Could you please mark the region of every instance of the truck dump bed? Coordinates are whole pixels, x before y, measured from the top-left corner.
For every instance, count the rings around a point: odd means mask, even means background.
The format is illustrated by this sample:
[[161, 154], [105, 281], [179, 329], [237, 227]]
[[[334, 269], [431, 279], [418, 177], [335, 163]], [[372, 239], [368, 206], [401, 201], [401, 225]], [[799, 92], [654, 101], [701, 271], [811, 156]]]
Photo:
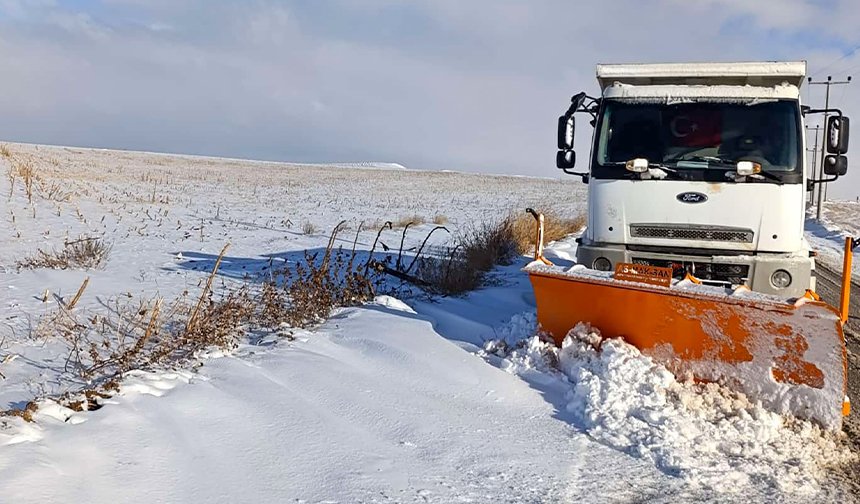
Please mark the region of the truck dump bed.
[[708, 85], [773, 87], [786, 82], [799, 88], [805, 79], [807, 65], [805, 61], [792, 62], [760, 62], [702, 63], [636, 64], [597, 64], [597, 78], [602, 90], [616, 82], [633, 85]]

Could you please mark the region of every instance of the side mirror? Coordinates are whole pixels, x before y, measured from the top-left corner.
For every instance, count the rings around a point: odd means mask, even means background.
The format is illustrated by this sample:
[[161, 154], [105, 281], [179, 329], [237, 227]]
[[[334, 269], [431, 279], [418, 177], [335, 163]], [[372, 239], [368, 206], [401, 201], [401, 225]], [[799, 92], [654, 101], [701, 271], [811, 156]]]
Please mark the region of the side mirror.
[[842, 176], [846, 175], [848, 167], [848, 160], [846, 156], [840, 155], [829, 155], [825, 157], [824, 164], [824, 174], [831, 176]]
[[556, 162], [557, 167], [564, 170], [571, 169], [575, 167], [576, 160], [576, 156], [575, 151], [571, 150], [562, 150], [557, 153]]
[[559, 117], [558, 124], [558, 150], [568, 150], [573, 149], [574, 143], [575, 119], [573, 115], [566, 115]]
[[848, 151], [850, 123], [849, 118], [844, 116], [831, 116], [827, 118], [826, 132], [827, 152], [831, 154], [842, 155], [846, 154]]

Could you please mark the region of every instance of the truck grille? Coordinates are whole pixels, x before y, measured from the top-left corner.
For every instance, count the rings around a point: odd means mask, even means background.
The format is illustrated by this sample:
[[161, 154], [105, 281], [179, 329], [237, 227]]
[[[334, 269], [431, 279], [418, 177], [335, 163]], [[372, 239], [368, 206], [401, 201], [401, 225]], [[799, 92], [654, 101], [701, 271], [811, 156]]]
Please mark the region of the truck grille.
[[749, 229], [714, 226], [695, 226], [673, 225], [643, 224], [631, 224], [630, 229], [631, 236], [637, 238], [670, 239], [705, 241], [713, 241], [743, 243], [753, 243], [754, 232]]
[[660, 259], [640, 258], [633, 258], [632, 263], [637, 264], [673, 268], [673, 278], [683, 278], [687, 272], [699, 279], [707, 282], [738, 285], [744, 284], [749, 276], [749, 265], [741, 264], [725, 264], [694, 261], [676, 261]]

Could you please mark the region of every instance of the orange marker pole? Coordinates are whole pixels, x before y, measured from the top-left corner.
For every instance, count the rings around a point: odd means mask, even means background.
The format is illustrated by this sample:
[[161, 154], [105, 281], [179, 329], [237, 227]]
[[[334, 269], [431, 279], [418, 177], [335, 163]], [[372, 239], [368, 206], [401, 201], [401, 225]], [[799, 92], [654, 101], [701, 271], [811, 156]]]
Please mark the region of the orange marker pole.
[[540, 261], [549, 266], [554, 266], [554, 264], [543, 256], [544, 244], [544, 230], [545, 218], [542, 213], [537, 213], [532, 210], [528, 211], [535, 217], [536, 221], [535, 251], [534, 258], [536, 261]]
[[844, 255], [842, 287], [840, 302], [840, 309], [841, 319], [843, 324], [847, 322], [849, 313], [850, 292], [850, 288], [852, 276], [853, 239], [847, 236]]
[[544, 215], [541, 213], [537, 214], [536, 223], [535, 250], [535, 260], [540, 260], [543, 255], [543, 250], [544, 242], [543, 244], [544, 224]]

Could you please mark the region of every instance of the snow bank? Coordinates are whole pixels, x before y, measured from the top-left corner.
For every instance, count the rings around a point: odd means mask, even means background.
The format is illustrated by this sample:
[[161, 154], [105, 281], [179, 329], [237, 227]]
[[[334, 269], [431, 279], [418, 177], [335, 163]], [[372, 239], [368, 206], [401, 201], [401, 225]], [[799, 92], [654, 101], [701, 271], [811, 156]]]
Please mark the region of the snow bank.
[[340, 168], [357, 169], [386, 170], [407, 170], [407, 168], [399, 163], [383, 162], [353, 162], [351, 163], [334, 163], [330, 166], [335, 166]]
[[505, 343], [493, 342], [485, 346], [484, 354], [504, 355], [499, 367], [520, 376], [538, 373], [552, 376], [566, 386], [564, 410], [571, 415], [572, 423], [597, 440], [631, 455], [649, 460], [666, 473], [688, 479], [693, 485], [721, 492], [741, 493], [749, 484], [765, 481], [784, 492], [815, 493], [828, 465], [848, 464], [857, 458], [839, 442], [838, 435], [826, 432], [811, 423], [779, 415], [750, 402], [747, 397], [713, 383], [705, 385], [678, 381], [668, 369], [620, 339], [603, 339], [597, 330], [581, 324], [568, 334], [561, 349], [532, 335], [509, 350], [513, 333], [527, 334], [523, 321], [532, 319], [530, 315], [516, 317], [509, 325]]
[[396, 311], [400, 311], [412, 314], [417, 313], [409, 305], [398, 299], [387, 295], [381, 295], [375, 297], [371, 305], [375, 305], [387, 308]]

